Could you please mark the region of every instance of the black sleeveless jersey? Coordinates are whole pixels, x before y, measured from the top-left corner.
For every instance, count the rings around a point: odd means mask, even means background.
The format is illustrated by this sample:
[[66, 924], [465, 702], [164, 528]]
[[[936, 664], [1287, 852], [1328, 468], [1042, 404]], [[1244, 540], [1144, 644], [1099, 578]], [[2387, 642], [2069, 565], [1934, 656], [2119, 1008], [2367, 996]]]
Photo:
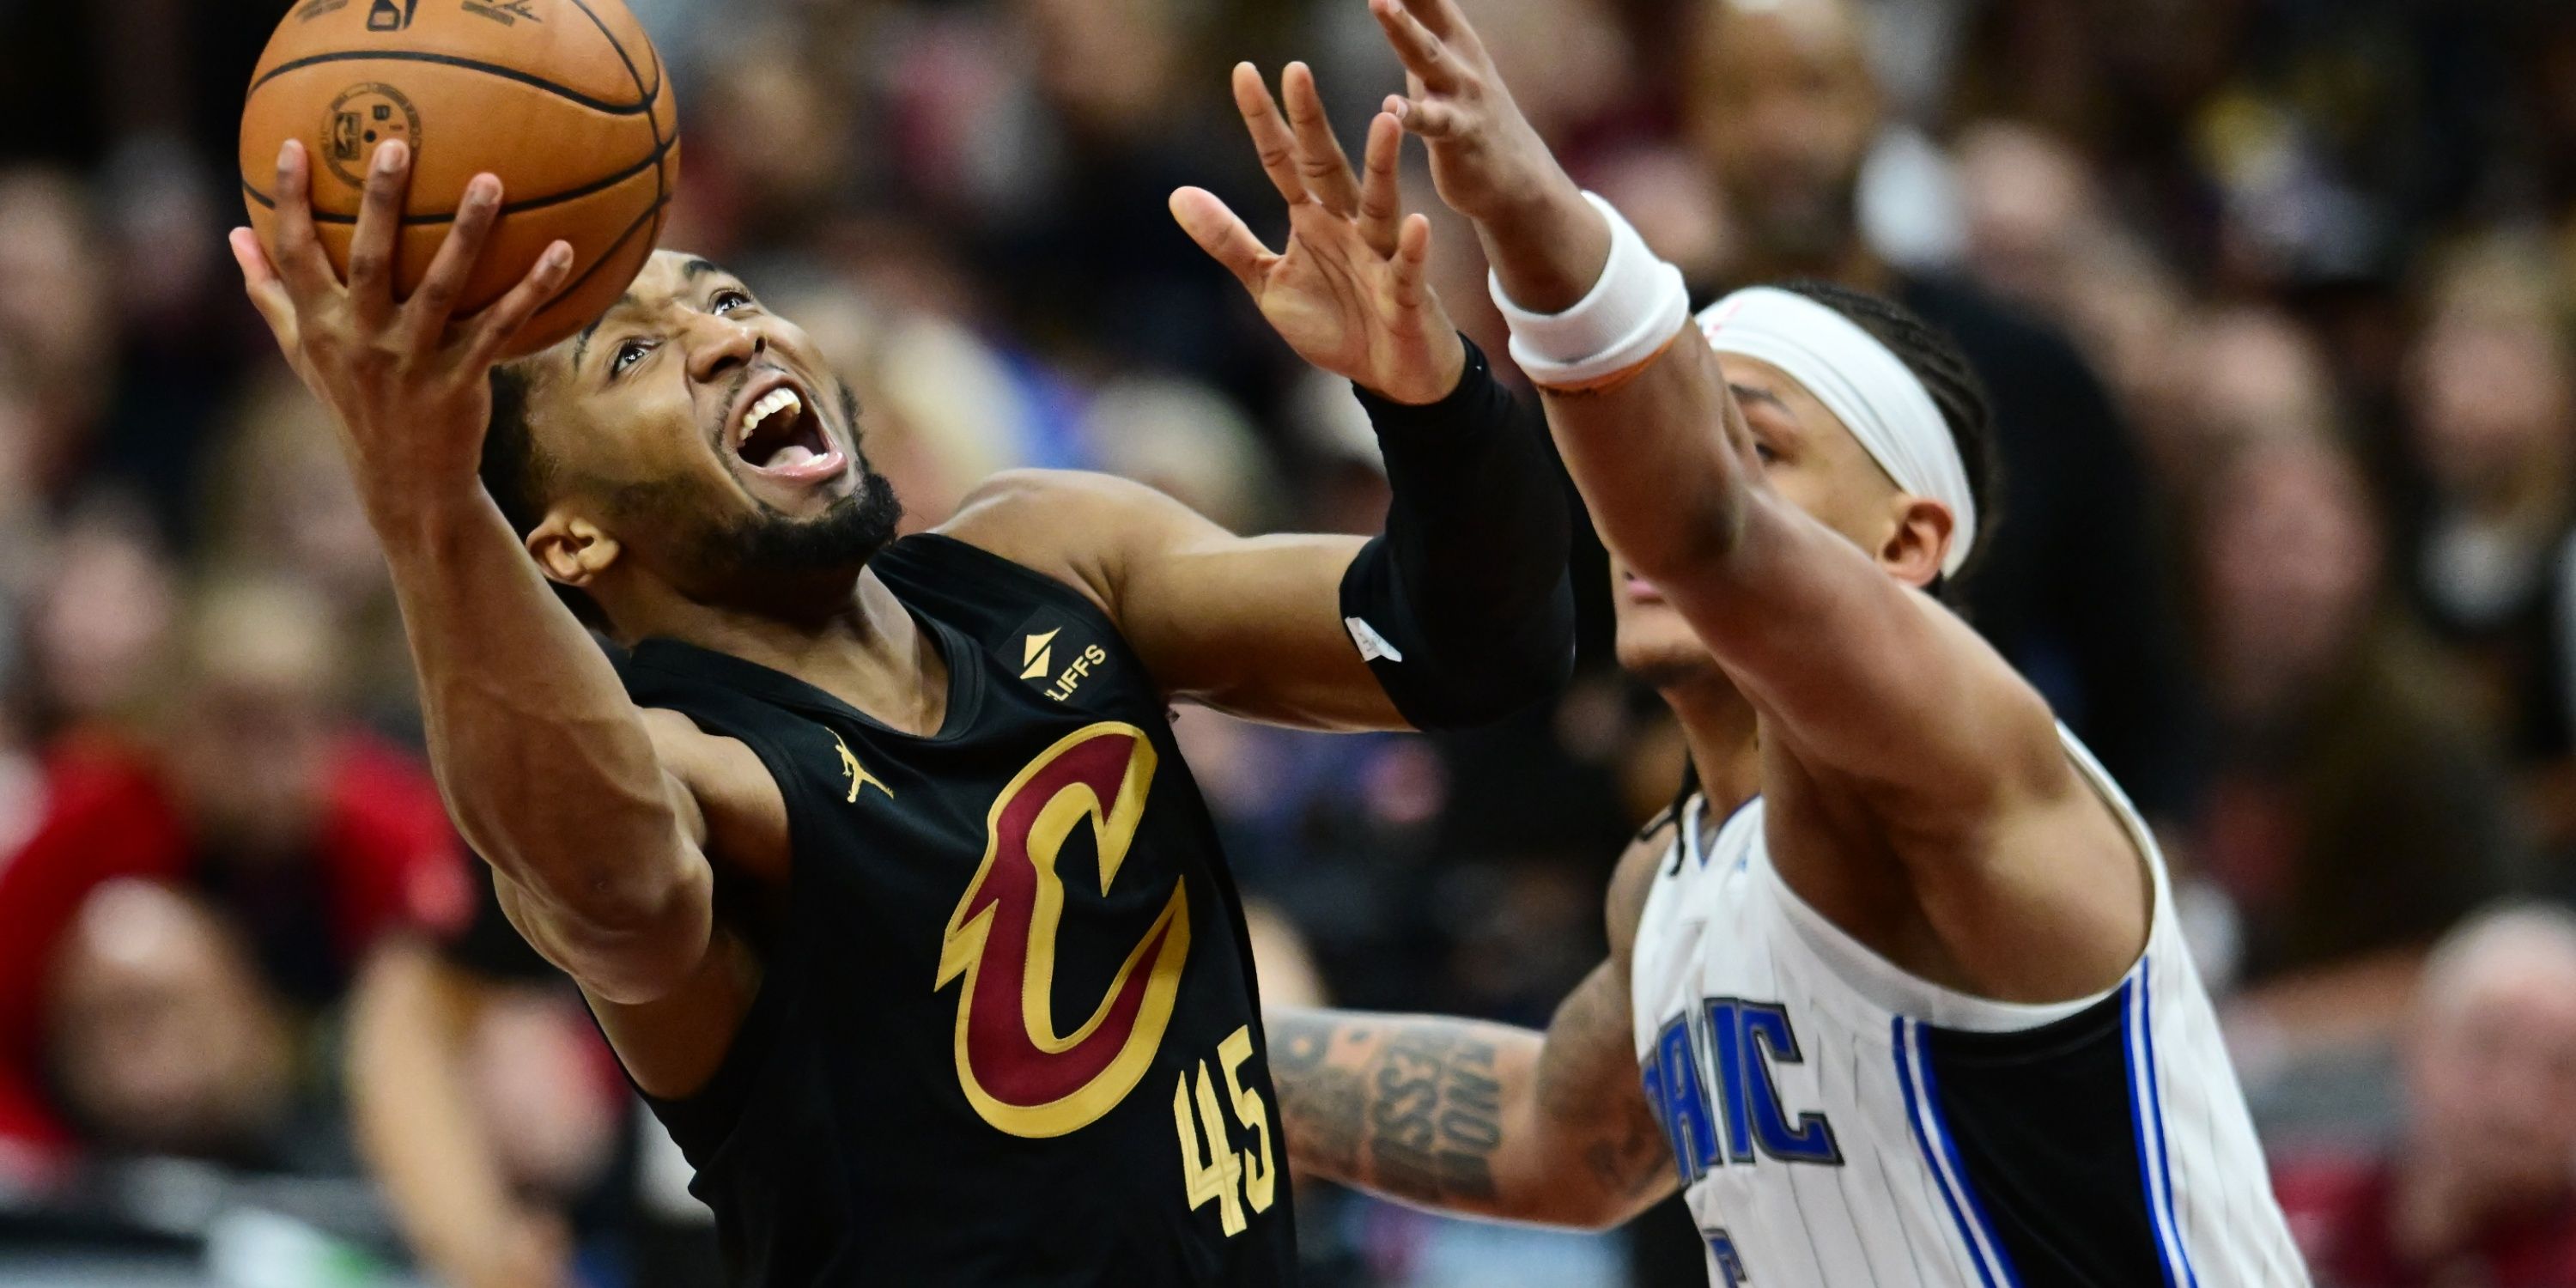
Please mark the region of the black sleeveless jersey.
[[766, 965], [755, 1003], [716, 1077], [695, 1097], [652, 1105], [697, 1170], [691, 1190], [714, 1209], [732, 1280], [743, 1285], [1278, 1285], [1294, 1283], [1291, 1199], [1242, 913], [1204, 802], [1174, 744], [1164, 697], [1106, 616], [1070, 586], [947, 537], [921, 534], [890, 545], [871, 565], [942, 652], [951, 684], [942, 728], [929, 737], [893, 732], [819, 689], [754, 663], [671, 641], [647, 640], [620, 667], [637, 704], [673, 709], [754, 749], [782, 789], [791, 829], [792, 885], [777, 924], [749, 929]]

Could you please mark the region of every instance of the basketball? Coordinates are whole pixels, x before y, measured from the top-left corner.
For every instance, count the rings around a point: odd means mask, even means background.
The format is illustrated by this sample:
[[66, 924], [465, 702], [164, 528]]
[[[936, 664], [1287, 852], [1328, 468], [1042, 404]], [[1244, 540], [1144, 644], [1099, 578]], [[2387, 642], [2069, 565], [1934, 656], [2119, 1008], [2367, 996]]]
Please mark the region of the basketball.
[[599, 316], [631, 283], [656, 243], [678, 170], [677, 110], [658, 54], [622, 0], [303, 0], [281, 21], [254, 70], [244, 105], [239, 144], [240, 175], [251, 224], [274, 256], [275, 203], [271, 195], [279, 150], [288, 138], [302, 139], [311, 159], [311, 196], [318, 235], [343, 279], [368, 167], [379, 142], [402, 138], [414, 152], [394, 279], [397, 295], [408, 295], [438, 252], [469, 179], [487, 170], [503, 181], [504, 205], [456, 310], [461, 317], [505, 294], [556, 238], [570, 243], [575, 257], [565, 284], [517, 336], [509, 356], [532, 353], [574, 333]]

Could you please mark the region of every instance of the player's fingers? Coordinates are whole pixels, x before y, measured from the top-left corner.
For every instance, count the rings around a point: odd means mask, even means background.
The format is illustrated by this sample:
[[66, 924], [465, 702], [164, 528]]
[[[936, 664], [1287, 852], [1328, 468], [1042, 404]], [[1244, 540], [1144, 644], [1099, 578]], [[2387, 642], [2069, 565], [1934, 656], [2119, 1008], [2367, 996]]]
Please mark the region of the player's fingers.
[[1421, 308], [1428, 298], [1427, 275], [1430, 229], [1429, 219], [1419, 212], [1402, 221], [1394, 256], [1394, 295], [1398, 307], [1409, 312]]
[[1370, 0], [1370, 11], [1383, 30], [1391, 46], [1410, 75], [1417, 77], [1431, 90], [1446, 92], [1456, 88], [1459, 70], [1455, 60], [1438, 37], [1398, 0]]
[[404, 307], [405, 325], [415, 344], [424, 348], [435, 345], [444, 332], [466, 284], [478, 262], [500, 206], [503, 188], [496, 176], [486, 173], [474, 176], [464, 190], [455, 219], [426, 272]]
[[282, 348], [294, 343], [294, 305], [284, 285], [253, 230], [243, 227], [232, 229], [226, 241], [243, 275], [245, 293]]
[[1382, 111], [1371, 120], [1364, 152], [1364, 170], [1358, 202], [1358, 226], [1365, 240], [1379, 256], [1391, 255], [1397, 248], [1397, 227], [1402, 212], [1398, 171], [1403, 130], [1399, 121], [1392, 114]]
[[1443, 42], [1455, 47], [1462, 47], [1466, 41], [1473, 39], [1473, 32], [1454, 0], [1399, 0], [1403, 7]]
[[363, 324], [380, 325], [393, 311], [393, 262], [397, 249], [409, 172], [409, 146], [401, 139], [388, 139], [376, 147], [364, 186], [358, 220], [349, 246], [348, 285], [353, 307]]
[[1182, 228], [1202, 249], [1230, 271], [1247, 290], [1259, 294], [1263, 273], [1275, 257], [1222, 200], [1202, 188], [1186, 187], [1175, 190], [1169, 201], [1169, 209]]
[[558, 239], [550, 244], [513, 289], [463, 323], [463, 346], [468, 364], [478, 369], [495, 362], [502, 350], [563, 285], [574, 259], [570, 243]]
[[281, 148], [274, 185], [274, 264], [286, 288], [299, 307], [312, 307], [328, 296], [338, 285], [331, 264], [318, 240], [311, 214], [309, 186], [309, 156], [301, 142], [290, 138]]
[[1396, 118], [1404, 130], [1427, 140], [1437, 140], [1452, 137], [1460, 132], [1465, 121], [1464, 111], [1451, 102], [1389, 95], [1383, 109]]
[[1308, 199], [1308, 193], [1296, 165], [1296, 142], [1254, 65], [1249, 62], [1237, 63], [1232, 74], [1232, 87], [1237, 106], [1254, 143], [1262, 168], [1284, 200], [1293, 205]]
[[1283, 70], [1283, 93], [1286, 115], [1294, 135], [1299, 172], [1307, 187], [1328, 209], [1346, 218], [1356, 214], [1361, 190], [1346, 153], [1334, 134], [1310, 69], [1303, 62], [1292, 62]]

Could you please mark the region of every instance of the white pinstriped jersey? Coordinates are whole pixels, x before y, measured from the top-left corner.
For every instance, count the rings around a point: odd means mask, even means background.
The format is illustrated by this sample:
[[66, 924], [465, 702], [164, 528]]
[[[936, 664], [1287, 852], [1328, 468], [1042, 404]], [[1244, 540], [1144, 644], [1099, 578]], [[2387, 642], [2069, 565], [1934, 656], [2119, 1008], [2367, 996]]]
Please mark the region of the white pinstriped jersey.
[[1906, 974], [1833, 926], [1789, 889], [1771, 865], [1759, 798], [1735, 812], [1704, 845], [1705, 801], [1688, 802], [1680, 838], [1645, 901], [1632, 966], [1635, 1035], [1645, 1090], [1669, 1137], [1717, 1288], [2050, 1288], [2054, 1285], [2295, 1288], [2309, 1282], [2278, 1206], [2212, 1007], [2178, 929], [2161, 854], [2123, 795], [2070, 733], [2068, 754], [2116, 811], [2147, 857], [2155, 887], [2153, 926], [2142, 958], [2111, 992], [2047, 1007], [1965, 997]]

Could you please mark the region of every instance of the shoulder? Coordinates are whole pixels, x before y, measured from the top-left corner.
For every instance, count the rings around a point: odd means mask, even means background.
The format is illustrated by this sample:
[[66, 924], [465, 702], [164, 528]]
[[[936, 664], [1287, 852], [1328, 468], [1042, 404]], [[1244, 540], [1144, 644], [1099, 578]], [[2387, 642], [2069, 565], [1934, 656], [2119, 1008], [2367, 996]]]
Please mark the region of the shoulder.
[[1630, 840], [1614, 868], [1606, 900], [1607, 931], [1613, 959], [1624, 969], [1629, 963], [1642, 919], [1643, 910], [1656, 878], [1679, 835], [1676, 811], [1667, 809]]
[[696, 796], [757, 794], [764, 789], [771, 797], [779, 797], [779, 786], [753, 748], [740, 739], [706, 730], [686, 714], [667, 708], [645, 707], [638, 709], [648, 737], [666, 774]]
[[751, 875], [773, 881], [784, 881], [791, 855], [788, 805], [784, 788], [757, 752], [742, 740], [705, 730], [686, 714], [666, 708], [643, 707], [638, 710], [677, 807], [696, 811], [706, 853]]
[[1086, 471], [1025, 469], [997, 473], [969, 492], [953, 516], [933, 531], [1070, 585], [1107, 612], [1114, 606], [1119, 578], [1132, 554], [1170, 543], [1184, 533], [1213, 526], [1186, 506], [1151, 486], [1118, 476]]

